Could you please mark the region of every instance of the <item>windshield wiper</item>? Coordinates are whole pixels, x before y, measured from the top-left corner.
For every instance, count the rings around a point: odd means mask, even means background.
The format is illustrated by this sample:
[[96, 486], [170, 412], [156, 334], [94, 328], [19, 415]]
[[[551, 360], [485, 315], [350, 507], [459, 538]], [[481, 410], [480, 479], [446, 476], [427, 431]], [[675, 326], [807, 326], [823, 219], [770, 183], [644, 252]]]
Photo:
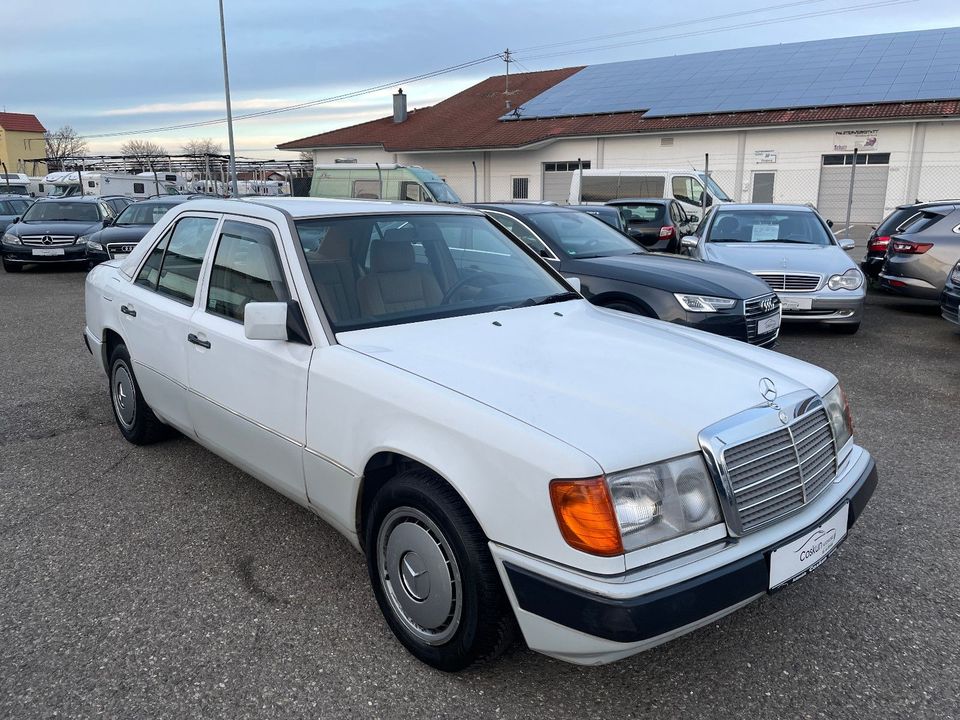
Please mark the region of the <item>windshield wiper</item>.
[[574, 292], [566, 291], [537, 299], [533, 298], [528, 299], [513, 307], [516, 308], [538, 306], [572, 300], [580, 299], [580, 295]]
[[777, 238], [775, 239], [771, 239], [755, 241], [760, 243], [767, 242], [791, 243], [802, 244], [816, 244], [809, 241], [792, 239]]

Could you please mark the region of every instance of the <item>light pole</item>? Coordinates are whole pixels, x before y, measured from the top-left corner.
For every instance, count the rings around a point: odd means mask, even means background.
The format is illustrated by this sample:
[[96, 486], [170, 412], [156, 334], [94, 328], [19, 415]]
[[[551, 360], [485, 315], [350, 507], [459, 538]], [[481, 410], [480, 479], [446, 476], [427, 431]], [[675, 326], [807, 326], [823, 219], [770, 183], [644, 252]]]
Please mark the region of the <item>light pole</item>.
[[220, 25], [225, 93], [228, 133], [229, 155], [229, 173], [232, 195], [239, 196], [236, 174], [235, 151], [229, 81], [224, 17], [223, 0], [219, 0]]

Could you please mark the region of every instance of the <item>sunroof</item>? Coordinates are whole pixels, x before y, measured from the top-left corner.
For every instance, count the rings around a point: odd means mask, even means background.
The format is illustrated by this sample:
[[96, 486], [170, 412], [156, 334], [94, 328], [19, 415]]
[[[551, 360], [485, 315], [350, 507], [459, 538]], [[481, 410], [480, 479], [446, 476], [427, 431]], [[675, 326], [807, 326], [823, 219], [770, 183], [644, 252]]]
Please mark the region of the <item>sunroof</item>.
[[[960, 27], [744, 48], [604, 64], [589, 66], [525, 103], [519, 110], [519, 119], [643, 111], [650, 117], [838, 105], [950, 99], [960, 98]], [[513, 113], [501, 119], [517, 119]]]

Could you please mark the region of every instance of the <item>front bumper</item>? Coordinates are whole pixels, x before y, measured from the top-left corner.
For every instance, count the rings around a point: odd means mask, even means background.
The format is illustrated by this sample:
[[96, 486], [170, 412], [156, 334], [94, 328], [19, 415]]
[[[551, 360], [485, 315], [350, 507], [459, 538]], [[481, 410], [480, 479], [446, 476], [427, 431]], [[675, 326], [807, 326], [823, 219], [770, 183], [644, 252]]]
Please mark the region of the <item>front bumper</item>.
[[947, 285], [941, 297], [941, 312], [944, 319], [955, 324], [960, 325], [960, 286], [955, 286]]
[[[3, 242], [0, 246], [0, 253], [5, 261], [26, 264], [30, 263], [63, 262], [87, 262], [87, 252], [85, 244], [74, 244], [62, 246], [48, 246], [14, 245]], [[60, 251], [64, 253], [53, 255], [43, 254], [37, 255], [33, 251]]]
[[660, 564], [611, 577], [590, 576], [522, 554], [516, 550], [491, 543], [491, 549], [525, 639], [532, 649], [577, 664], [601, 664], [632, 655], [687, 633], [732, 612], [769, 592], [770, 552], [809, 533], [849, 503], [848, 528], [858, 519], [877, 486], [877, 471], [868, 452], [854, 446], [831, 489], [799, 513], [733, 542], [728, 540]]
[[757, 316], [746, 317], [741, 307], [735, 310], [712, 313], [694, 313], [684, 311], [677, 322], [691, 328], [719, 335], [762, 347], [771, 348], [777, 344], [780, 329], [778, 324], [776, 331], [758, 334], [758, 321], [777, 315], [776, 311]]
[[[865, 297], [865, 291], [863, 287], [855, 291], [841, 290], [834, 291], [826, 289], [808, 293], [780, 293], [783, 322], [822, 322], [830, 324], [855, 324], [862, 320]], [[790, 307], [794, 303], [799, 303], [803, 307]]]

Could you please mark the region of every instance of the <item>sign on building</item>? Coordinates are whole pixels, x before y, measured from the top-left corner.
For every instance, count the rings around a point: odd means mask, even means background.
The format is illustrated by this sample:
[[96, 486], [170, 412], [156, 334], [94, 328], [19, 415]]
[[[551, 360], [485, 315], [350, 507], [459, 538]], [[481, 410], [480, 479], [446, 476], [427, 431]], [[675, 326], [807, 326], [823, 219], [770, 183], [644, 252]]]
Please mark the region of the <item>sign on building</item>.
[[869, 150], [873, 150], [877, 149], [878, 137], [878, 129], [853, 129], [849, 130], [839, 130], [835, 131], [833, 150], [836, 151]]

